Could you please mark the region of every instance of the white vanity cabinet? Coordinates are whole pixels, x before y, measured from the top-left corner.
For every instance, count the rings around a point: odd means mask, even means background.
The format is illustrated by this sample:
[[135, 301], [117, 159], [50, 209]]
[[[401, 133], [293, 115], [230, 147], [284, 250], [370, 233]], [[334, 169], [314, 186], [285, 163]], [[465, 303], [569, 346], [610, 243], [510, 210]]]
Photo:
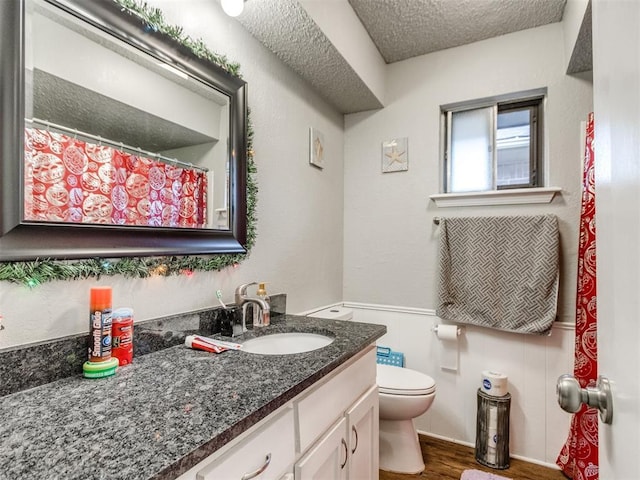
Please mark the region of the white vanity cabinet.
[[301, 480], [327, 479], [332, 480], [372, 480], [378, 478], [378, 390], [374, 385], [347, 411], [345, 416], [338, 421], [295, 465], [295, 480]]
[[332, 372], [223, 448], [179, 477], [178, 480], [249, 480], [304, 480], [311, 479], [334, 480], [374, 480], [378, 478], [378, 392], [376, 384], [376, 362], [374, 346], [370, 346], [356, 357]]
[[351, 365], [318, 386], [312, 389], [296, 403], [300, 445], [300, 451], [305, 453], [295, 466], [295, 480], [302, 480], [322, 478], [328, 480], [369, 480], [378, 478], [378, 390], [376, 384], [376, 374], [375, 353], [372, 348]]

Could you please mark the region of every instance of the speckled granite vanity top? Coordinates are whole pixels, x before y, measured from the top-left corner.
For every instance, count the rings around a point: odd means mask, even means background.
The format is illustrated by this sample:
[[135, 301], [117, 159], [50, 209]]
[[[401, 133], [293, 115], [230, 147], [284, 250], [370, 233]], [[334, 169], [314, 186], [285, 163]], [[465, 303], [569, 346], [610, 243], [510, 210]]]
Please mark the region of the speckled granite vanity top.
[[280, 323], [267, 328], [270, 332], [305, 331], [322, 333], [336, 337], [331, 344], [318, 350], [294, 355], [260, 355], [237, 351], [228, 351], [218, 355], [176, 346], [136, 358], [131, 365], [120, 368], [114, 377], [96, 380], [85, 379], [78, 375], [5, 396], [0, 398], [0, 479], [30, 479], [173, 479], [189, 469], [356, 354], [385, 333], [385, 326], [342, 321], [325, 320], [285, 315]]

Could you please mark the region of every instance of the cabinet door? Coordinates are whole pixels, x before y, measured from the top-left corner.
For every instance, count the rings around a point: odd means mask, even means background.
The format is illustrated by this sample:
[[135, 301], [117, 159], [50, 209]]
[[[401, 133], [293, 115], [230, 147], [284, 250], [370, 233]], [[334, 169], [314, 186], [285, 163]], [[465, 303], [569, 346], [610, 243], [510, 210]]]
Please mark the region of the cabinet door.
[[379, 473], [378, 469], [379, 461], [379, 398], [377, 386], [372, 386], [347, 412], [347, 424], [349, 439], [349, 480], [373, 480], [378, 479]]
[[375, 349], [371, 346], [366, 354], [356, 360], [338, 373], [314, 388], [296, 402], [296, 409], [298, 416], [300, 447], [299, 453], [303, 453], [322, 436], [333, 423], [343, 417], [347, 409], [376, 383], [376, 364]]
[[295, 466], [295, 480], [347, 480], [348, 449], [346, 431], [346, 420], [344, 417], [336, 424], [329, 431]]

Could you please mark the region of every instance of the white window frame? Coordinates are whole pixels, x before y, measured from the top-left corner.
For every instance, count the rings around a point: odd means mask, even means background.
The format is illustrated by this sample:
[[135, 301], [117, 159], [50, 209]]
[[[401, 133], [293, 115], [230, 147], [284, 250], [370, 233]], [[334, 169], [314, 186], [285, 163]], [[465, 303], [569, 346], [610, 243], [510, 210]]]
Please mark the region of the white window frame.
[[[519, 191], [545, 189], [546, 181], [545, 175], [546, 171], [546, 164], [544, 142], [544, 105], [547, 92], [546, 88], [538, 89], [469, 101], [448, 104], [440, 106], [441, 114], [441, 192], [446, 192], [435, 197], [443, 197], [441, 195], [469, 197], [491, 194], [493, 198], [501, 198], [497, 193], [509, 190], [513, 192], [509, 195], [505, 194], [504, 197], [513, 198], [517, 196]], [[494, 125], [492, 125], [490, 143], [495, 146], [496, 123], [499, 105], [505, 105], [529, 102], [531, 101], [539, 101], [537, 121], [541, 125], [537, 130], [535, 147], [538, 151], [535, 172], [537, 176], [536, 185], [512, 188], [506, 187], [496, 188], [497, 162], [497, 155], [494, 147], [492, 154], [493, 158], [493, 189], [476, 192], [447, 192], [448, 185], [450, 185], [451, 165], [447, 157], [450, 151], [452, 113], [489, 107], [494, 108]], [[526, 195], [527, 198], [537, 198], [537, 192], [533, 191]], [[530, 203], [525, 199], [516, 203]], [[553, 192], [558, 192], [558, 188], [552, 188]]]

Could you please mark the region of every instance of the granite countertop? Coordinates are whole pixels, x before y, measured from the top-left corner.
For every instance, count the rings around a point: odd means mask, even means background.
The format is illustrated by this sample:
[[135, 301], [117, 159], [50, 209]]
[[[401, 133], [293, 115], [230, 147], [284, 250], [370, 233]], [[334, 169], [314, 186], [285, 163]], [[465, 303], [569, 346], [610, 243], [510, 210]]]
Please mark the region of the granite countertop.
[[177, 346], [136, 358], [131, 365], [120, 368], [115, 376], [103, 379], [86, 379], [78, 375], [0, 398], [0, 478], [13, 480], [26, 479], [174, 479], [223, 446], [382, 336], [386, 330], [384, 326], [347, 321], [329, 320], [285, 315], [280, 322], [236, 340], [240, 343], [257, 335], [272, 332], [300, 331], [323, 333], [336, 337], [331, 344], [318, 350], [292, 355], [260, 355], [239, 351], [227, 351], [218, 355]]

